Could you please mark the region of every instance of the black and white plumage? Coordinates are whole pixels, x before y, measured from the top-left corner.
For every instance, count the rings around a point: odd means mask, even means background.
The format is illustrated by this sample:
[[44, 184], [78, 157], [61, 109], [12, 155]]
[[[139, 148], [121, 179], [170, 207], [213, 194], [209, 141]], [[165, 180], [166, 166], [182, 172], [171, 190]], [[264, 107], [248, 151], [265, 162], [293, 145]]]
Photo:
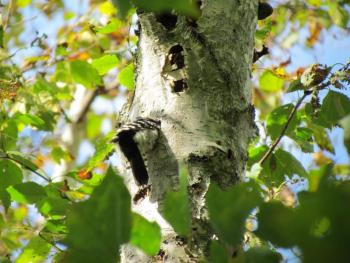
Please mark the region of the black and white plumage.
[[122, 125], [117, 131], [117, 135], [112, 141], [119, 144], [120, 149], [123, 153], [129, 162], [132, 170], [133, 175], [137, 185], [142, 186], [147, 185], [149, 177], [147, 171], [140, 149], [144, 152], [148, 151], [154, 144], [155, 140], [158, 136], [158, 131], [160, 128], [160, 121], [150, 118], [138, 118], [136, 121]]

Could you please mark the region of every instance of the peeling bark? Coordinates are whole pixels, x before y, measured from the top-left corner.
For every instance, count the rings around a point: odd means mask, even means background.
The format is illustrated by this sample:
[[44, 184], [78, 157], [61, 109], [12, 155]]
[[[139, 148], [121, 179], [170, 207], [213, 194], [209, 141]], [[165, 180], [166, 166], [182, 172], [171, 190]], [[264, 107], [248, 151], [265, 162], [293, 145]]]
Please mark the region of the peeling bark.
[[[223, 189], [236, 183], [243, 177], [249, 140], [256, 134], [254, 123], [254, 110], [251, 104], [250, 70], [253, 54], [258, 1], [242, 1], [206, 0], [201, 4], [202, 16], [196, 21], [173, 14], [169, 14], [161, 16], [150, 13], [139, 13], [141, 31], [136, 68], [136, 89], [133, 101], [125, 107], [121, 115], [122, 122], [134, 121], [138, 117], [148, 117], [161, 120], [161, 129], [160, 136], [152, 150], [144, 153], [147, 159], [147, 168], [152, 189], [149, 197], [132, 208], [150, 220], [156, 220], [162, 228], [164, 239], [162, 246], [162, 259], [166, 262], [197, 262], [207, 254], [212, 234], [205, 205], [205, 195], [210, 183], [214, 182], [220, 185]], [[187, 165], [189, 172], [189, 194], [192, 211], [192, 230], [190, 238], [186, 240], [179, 238], [161, 216], [163, 199], [166, 192], [178, 188], [178, 164], [181, 160]], [[121, 259], [125, 262], [154, 262], [158, 259], [148, 257], [138, 250], [130, 246], [124, 246]], [[133, 196], [138, 191], [125, 159], [120, 172], [128, 174], [127, 179], [129, 188]]]

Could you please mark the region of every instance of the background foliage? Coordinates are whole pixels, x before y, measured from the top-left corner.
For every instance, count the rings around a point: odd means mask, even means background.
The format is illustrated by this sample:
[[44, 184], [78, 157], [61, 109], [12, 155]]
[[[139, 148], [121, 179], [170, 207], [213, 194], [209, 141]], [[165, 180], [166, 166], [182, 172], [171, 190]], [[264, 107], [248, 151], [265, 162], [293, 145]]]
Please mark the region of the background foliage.
[[[156, 224], [130, 211], [130, 196], [122, 180], [107, 164], [118, 162], [115, 156], [108, 157], [114, 146], [110, 144], [119, 109], [125, 99], [132, 94], [134, 86], [134, 59], [137, 46], [135, 9], [129, 1], [70, 1], [9, 0], [1, 2], [2, 16], [0, 31], [0, 262], [84, 261], [97, 262], [113, 262], [117, 259], [119, 246], [128, 242], [157, 259], [161, 240], [160, 227]], [[207, 260], [211, 262], [233, 261], [230, 249], [244, 240], [243, 253], [239, 253], [233, 262], [278, 262], [283, 258], [287, 261], [320, 262], [342, 262], [349, 257], [350, 211], [349, 157], [344, 147], [350, 152], [350, 103], [349, 98], [350, 64], [345, 50], [334, 50], [329, 46], [325, 51], [340, 60], [328, 65], [314, 64], [296, 55], [301, 52], [302, 56], [312, 53], [329, 38], [349, 43], [349, 1], [313, 0], [271, 1], [275, 13], [269, 18], [259, 22], [256, 34], [256, 49], [269, 46], [270, 54], [253, 65], [253, 103], [257, 110], [257, 123], [260, 135], [250, 146], [246, 182], [224, 192], [212, 184], [206, 198], [212, 225], [218, 238], [212, 242]], [[186, 190], [186, 170], [181, 170], [181, 190], [167, 195], [164, 216], [184, 238], [190, 234], [190, 223]], [[174, 2], [133, 0], [135, 5], [151, 11], [164, 11], [172, 9], [179, 13], [196, 17], [200, 13], [186, 0]], [[181, 208], [181, 213], [174, 213], [172, 203]]]

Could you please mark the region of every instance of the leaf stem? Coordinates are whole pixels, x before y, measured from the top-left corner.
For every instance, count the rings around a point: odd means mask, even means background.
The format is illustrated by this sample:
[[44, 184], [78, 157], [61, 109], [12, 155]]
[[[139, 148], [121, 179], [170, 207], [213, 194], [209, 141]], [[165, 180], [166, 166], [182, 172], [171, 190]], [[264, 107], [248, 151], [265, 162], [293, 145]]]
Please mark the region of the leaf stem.
[[57, 246], [54, 242], [52, 242], [44, 237], [41, 232], [40, 234], [39, 232], [38, 236], [43, 240], [54, 247], [56, 249], [60, 252], [64, 252], [64, 250], [63, 250]]
[[[328, 81], [324, 82], [312, 87], [310, 87], [306, 90], [305, 90], [303, 95], [298, 101], [294, 107], [292, 111], [288, 117], [287, 121], [281, 132], [279, 136], [274, 142], [270, 148], [261, 159], [258, 164], [262, 165], [273, 152], [285, 134], [290, 124], [293, 117], [303, 101], [308, 95], [312, 94], [313, 89], [314, 90], [322, 90], [332, 85], [332, 83], [331, 79], [334, 75], [334, 73], [332, 73]], [[350, 60], [347, 64], [343, 65], [343, 67], [338, 71], [343, 71], [349, 68], [350, 64]]]
[[24, 163], [19, 161], [15, 159], [10, 157], [10, 156], [6, 154], [5, 156], [0, 156], [0, 158], [5, 159], [11, 160], [12, 161], [22, 166], [26, 169], [30, 171], [43, 179], [49, 183], [51, 183], [51, 179], [38, 172], [34, 169], [30, 167]]

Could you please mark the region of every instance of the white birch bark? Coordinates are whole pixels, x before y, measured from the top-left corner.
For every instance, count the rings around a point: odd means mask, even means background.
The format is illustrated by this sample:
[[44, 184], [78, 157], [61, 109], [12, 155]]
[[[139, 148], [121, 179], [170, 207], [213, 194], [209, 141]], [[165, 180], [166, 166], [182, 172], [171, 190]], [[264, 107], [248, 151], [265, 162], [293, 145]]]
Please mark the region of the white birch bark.
[[[136, 69], [136, 87], [134, 99], [122, 112], [122, 122], [132, 121], [139, 117], [149, 117], [161, 120], [161, 135], [152, 151], [147, 154], [147, 168], [152, 189], [149, 197], [132, 208], [150, 220], [156, 220], [161, 226], [164, 236], [162, 247], [165, 253], [162, 259], [166, 262], [198, 262], [208, 251], [208, 245], [212, 235], [205, 206], [205, 194], [210, 184], [214, 182], [224, 188], [236, 183], [242, 178], [247, 158], [247, 148], [249, 141], [255, 134], [253, 107], [251, 105], [250, 67], [253, 55], [257, 8], [258, 1], [234, 0], [205, 0], [201, 6], [202, 14], [195, 27], [186, 17], [178, 16], [175, 28], [167, 30], [152, 13], [141, 13], [139, 17], [141, 31]], [[178, 165], [180, 161], [185, 163], [189, 171], [189, 194], [192, 213], [192, 230], [190, 239], [186, 243], [176, 241], [176, 234], [161, 216], [162, 201], [166, 192], [175, 189], [178, 185]], [[156, 258], [150, 258], [131, 246], [124, 246], [122, 253], [122, 262], [155, 262]], [[173, 70], [169, 64], [169, 50], [178, 44], [183, 48], [185, 67], [179, 70]], [[125, 159], [120, 171], [127, 174], [129, 188], [134, 195], [137, 190]], [[175, 92], [172, 81], [182, 79], [188, 86], [179, 92]]]

